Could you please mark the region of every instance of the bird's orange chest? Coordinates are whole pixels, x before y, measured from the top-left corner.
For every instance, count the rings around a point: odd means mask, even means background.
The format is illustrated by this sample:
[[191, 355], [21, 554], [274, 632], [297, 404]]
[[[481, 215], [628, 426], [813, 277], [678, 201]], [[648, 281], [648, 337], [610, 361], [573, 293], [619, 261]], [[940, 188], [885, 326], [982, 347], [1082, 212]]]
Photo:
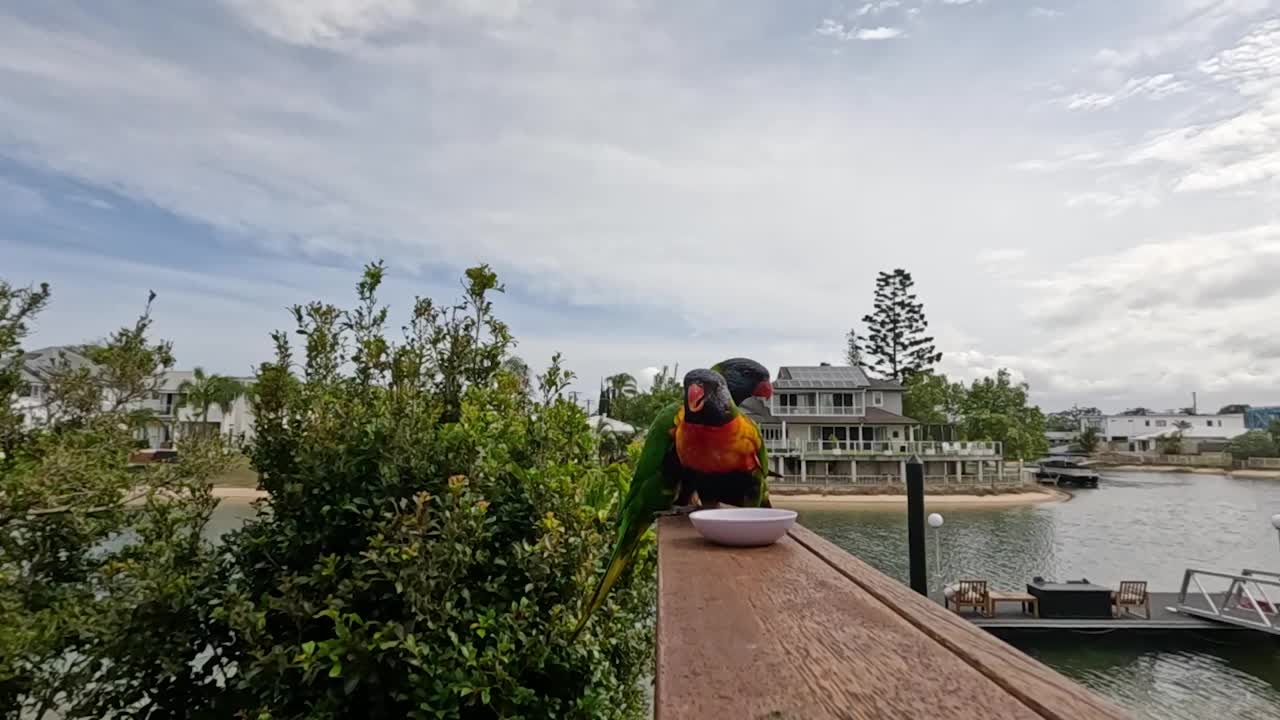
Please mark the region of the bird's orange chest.
[[759, 434], [752, 422], [744, 416], [740, 415], [725, 425], [715, 427], [683, 422], [684, 414], [683, 409], [678, 412], [673, 432], [677, 454], [682, 465], [698, 472], [709, 473], [750, 472], [758, 468]]

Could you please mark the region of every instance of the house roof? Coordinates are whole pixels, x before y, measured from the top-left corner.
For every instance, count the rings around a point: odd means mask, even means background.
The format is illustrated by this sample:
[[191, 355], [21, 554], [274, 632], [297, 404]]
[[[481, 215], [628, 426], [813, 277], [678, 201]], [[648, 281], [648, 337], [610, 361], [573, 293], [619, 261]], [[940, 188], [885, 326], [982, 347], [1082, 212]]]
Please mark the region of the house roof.
[[80, 349], [75, 346], [50, 346], [24, 353], [22, 359], [22, 374], [25, 382], [44, 382], [50, 372], [54, 370], [60, 362], [63, 357], [73, 370], [85, 367], [93, 368], [94, 364], [90, 360], [80, 353]]
[[745, 415], [759, 424], [777, 423], [781, 421], [772, 414], [767, 404], [757, 397], [751, 397], [743, 401], [739, 406]]
[[890, 379], [882, 379], [870, 378], [870, 388], [877, 390], [902, 390], [903, 386], [898, 381]]
[[851, 366], [784, 366], [779, 369], [777, 379], [773, 382], [774, 388], [787, 389], [822, 389], [865, 388], [870, 386], [870, 381], [862, 368]]

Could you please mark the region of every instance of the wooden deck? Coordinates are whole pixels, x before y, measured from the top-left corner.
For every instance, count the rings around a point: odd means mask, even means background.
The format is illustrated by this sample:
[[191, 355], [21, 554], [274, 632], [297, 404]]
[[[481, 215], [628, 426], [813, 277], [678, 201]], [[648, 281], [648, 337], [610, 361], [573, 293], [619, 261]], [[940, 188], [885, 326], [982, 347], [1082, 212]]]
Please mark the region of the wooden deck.
[[1212, 632], [1250, 630], [1244, 627], [1204, 619], [1190, 615], [1173, 612], [1169, 609], [1177, 604], [1178, 593], [1152, 593], [1151, 619], [1129, 616], [1117, 618], [1083, 619], [1059, 619], [1037, 618], [1021, 613], [1017, 604], [1002, 604], [997, 606], [995, 616], [988, 619], [966, 609], [963, 617], [979, 627], [995, 631], [1047, 630], [1086, 631], [1160, 632], [1183, 631]]
[[775, 546], [747, 549], [724, 548], [705, 542], [684, 517], [668, 517], [659, 521], [658, 629], [655, 708], [657, 720], [716, 718], [752, 720], [815, 720], [861, 718], [1105, 719], [1127, 717], [1121, 710], [984, 631], [798, 525]]

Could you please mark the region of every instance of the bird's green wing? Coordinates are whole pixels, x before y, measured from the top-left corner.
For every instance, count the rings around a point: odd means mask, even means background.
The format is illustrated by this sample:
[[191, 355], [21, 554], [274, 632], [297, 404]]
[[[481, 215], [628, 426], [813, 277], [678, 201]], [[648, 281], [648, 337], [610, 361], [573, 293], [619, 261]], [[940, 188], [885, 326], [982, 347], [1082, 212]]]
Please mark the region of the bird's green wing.
[[768, 479], [769, 465], [768, 452], [761, 436], [757, 456], [759, 464], [754, 473], [758, 480], [759, 484], [758, 507], [771, 507], [768, 492]]
[[597, 610], [634, 556], [641, 539], [652, 523], [655, 513], [669, 509], [674, 502], [679, 490], [677, 477], [671, 470], [675, 453], [674, 440], [671, 435], [680, 405], [675, 402], [661, 410], [649, 429], [626, 496], [619, 510], [617, 539], [605, 574], [598, 583], [586, 605], [570, 639], [571, 643], [585, 626], [591, 615]]

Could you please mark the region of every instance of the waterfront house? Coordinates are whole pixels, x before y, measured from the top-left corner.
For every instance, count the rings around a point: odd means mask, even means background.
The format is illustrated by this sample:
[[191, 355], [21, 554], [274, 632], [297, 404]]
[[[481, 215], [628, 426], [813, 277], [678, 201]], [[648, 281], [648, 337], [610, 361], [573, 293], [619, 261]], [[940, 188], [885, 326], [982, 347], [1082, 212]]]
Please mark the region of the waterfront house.
[[870, 378], [860, 367], [823, 365], [819, 366], [783, 366], [776, 375], [773, 398], [768, 404], [755, 397], [743, 403], [744, 411], [759, 425], [770, 455], [771, 469], [783, 475], [782, 482], [879, 484], [900, 482], [905, 475], [906, 459], [917, 454], [925, 464], [925, 475], [933, 481], [984, 480], [1004, 471], [999, 442], [947, 442], [922, 440], [921, 423], [903, 414], [903, 387], [895, 381]]
[[1192, 415], [1169, 413], [1142, 415], [1103, 415], [1082, 417], [1080, 421], [1081, 430], [1091, 427], [1097, 428], [1101, 440], [1107, 449], [1123, 452], [1146, 452], [1158, 450], [1161, 438], [1180, 432], [1185, 452], [1195, 453], [1206, 447], [1224, 444], [1247, 431], [1244, 414], [1207, 415], [1203, 414]]
[[[193, 378], [193, 371], [173, 370], [164, 373], [160, 383], [148, 397], [128, 403], [127, 410], [148, 410], [152, 416], [137, 432], [138, 439], [151, 448], [171, 448], [183, 434], [200, 431], [221, 433], [233, 442], [239, 443], [252, 438], [254, 433], [254, 419], [251, 405], [245, 397], [237, 398], [225, 413], [217, 405], [210, 407], [206, 418], [202, 420], [195, 408], [183, 406], [182, 383]], [[45, 425], [57, 420], [61, 410], [49, 395], [49, 381], [52, 374], [64, 366], [73, 370], [88, 369], [92, 372], [96, 367], [77, 345], [43, 348], [23, 354], [21, 371], [22, 383], [12, 403], [23, 418], [26, 428]], [[103, 397], [104, 410], [115, 402], [111, 396]], [[250, 382], [253, 378], [237, 378], [242, 382]]]

